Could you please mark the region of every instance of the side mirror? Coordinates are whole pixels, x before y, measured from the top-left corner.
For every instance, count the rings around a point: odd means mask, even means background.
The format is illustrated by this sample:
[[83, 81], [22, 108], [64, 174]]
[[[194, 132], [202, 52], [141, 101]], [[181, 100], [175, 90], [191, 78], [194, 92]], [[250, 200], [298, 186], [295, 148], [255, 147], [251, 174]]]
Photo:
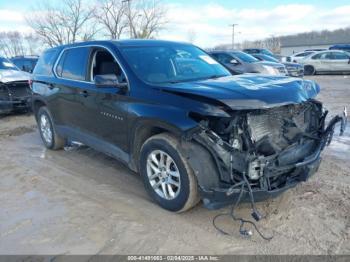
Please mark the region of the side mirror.
[[231, 59], [233, 60], [230, 60], [230, 64], [237, 65], [240, 63], [235, 59]]
[[127, 83], [120, 83], [118, 80], [117, 76], [114, 74], [108, 74], [104, 75], [96, 75], [94, 78], [94, 82], [96, 86], [101, 88], [108, 87], [116, 87], [121, 89], [125, 89], [128, 86]]

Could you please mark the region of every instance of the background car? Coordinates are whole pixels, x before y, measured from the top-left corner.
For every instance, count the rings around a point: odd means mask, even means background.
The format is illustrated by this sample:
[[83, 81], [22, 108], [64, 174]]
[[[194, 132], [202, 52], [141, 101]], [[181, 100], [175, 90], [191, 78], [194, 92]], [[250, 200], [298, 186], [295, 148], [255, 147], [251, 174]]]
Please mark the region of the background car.
[[320, 51], [325, 51], [328, 49], [322, 48], [312, 48], [310, 49], [305, 49], [304, 52], [311, 51], [317, 52]]
[[329, 48], [329, 50], [340, 50], [350, 52], [350, 44], [343, 44], [341, 45], [334, 45]]
[[210, 53], [214, 58], [228, 69], [232, 74], [255, 73], [259, 73], [275, 75], [289, 75], [284, 65], [279, 63], [272, 62], [260, 61], [256, 58], [249, 54], [239, 51], [234, 50], [232, 51], [214, 51]]
[[[304, 75], [304, 69], [302, 65], [297, 63], [285, 62], [282, 64], [286, 67], [289, 76], [298, 77], [303, 77]], [[280, 62], [276, 59], [270, 56], [262, 54], [254, 54], [251, 56], [253, 56], [261, 61], [265, 61], [278, 63]]]
[[286, 61], [289, 62], [300, 63], [302, 59], [303, 59], [308, 56], [316, 52], [317, 51], [305, 51], [297, 53], [296, 53], [290, 56], [286, 57]]
[[332, 51], [324, 51], [318, 52], [302, 60], [304, 67], [304, 71], [305, 75], [313, 75], [319, 73], [350, 73], [350, 54], [346, 52], [338, 50], [334, 50]]
[[20, 70], [32, 73], [37, 62], [39, 57], [37, 56], [18, 56], [11, 58], [11, 60]]
[[31, 92], [29, 84], [30, 74], [20, 71], [11, 61], [6, 58], [0, 57], [0, 114], [5, 114], [9, 113], [13, 111], [25, 110], [29, 110], [31, 105]]

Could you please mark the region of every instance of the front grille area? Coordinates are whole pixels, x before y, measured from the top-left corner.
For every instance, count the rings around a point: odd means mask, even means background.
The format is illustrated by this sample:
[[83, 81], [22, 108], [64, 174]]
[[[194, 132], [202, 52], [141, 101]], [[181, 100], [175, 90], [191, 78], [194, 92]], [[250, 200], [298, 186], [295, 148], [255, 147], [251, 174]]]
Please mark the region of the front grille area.
[[8, 101], [10, 100], [10, 96], [8, 88], [6, 86], [2, 85], [1, 87], [0, 85], [0, 101]]
[[12, 99], [16, 100], [30, 97], [31, 95], [31, 90], [29, 86], [28, 82], [11, 82], [13, 83], [9, 83], [6, 85], [12, 98]]
[[259, 110], [259, 112], [250, 113], [247, 117], [248, 124], [252, 140], [256, 144], [261, 145], [263, 154], [268, 155], [284, 149], [289, 146], [294, 139], [301, 133], [308, 132], [310, 131], [310, 125], [309, 116], [312, 110], [312, 106], [306, 102], [305, 104], [291, 105], [265, 110]]

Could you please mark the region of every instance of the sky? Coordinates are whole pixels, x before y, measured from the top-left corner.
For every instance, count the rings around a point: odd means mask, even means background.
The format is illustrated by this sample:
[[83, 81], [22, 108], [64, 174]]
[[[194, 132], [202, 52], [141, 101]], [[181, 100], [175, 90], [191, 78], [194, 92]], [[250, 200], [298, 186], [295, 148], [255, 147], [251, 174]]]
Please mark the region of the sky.
[[[225, 0], [162, 0], [167, 9], [167, 19], [169, 22], [165, 30], [160, 32], [157, 38], [181, 41], [188, 41], [193, 38], [195, 44], [205, 47], [210, 47], [220, 44], [231, 42], [232, 34], [232, 29], [229, 25], [234, 23], [238, 25], [235, 30], [235, 42], [241, 42], [247, 40], [256, 40], [265, 38], [271, 36], [278, 36], [323, 29], [333, 30], [350, 26], [350, 0], [306, 0], [302, 1], [290, 0], [283, 1], [269, 0], [251, 0], [247, 1], [243, 0]], [[37, 0], [0, 0], [0, 31], [17, 30], [23, 32], [30, 32], [31, 29], [27, 26], [24, 18], [26, 13], [29, 12]]]

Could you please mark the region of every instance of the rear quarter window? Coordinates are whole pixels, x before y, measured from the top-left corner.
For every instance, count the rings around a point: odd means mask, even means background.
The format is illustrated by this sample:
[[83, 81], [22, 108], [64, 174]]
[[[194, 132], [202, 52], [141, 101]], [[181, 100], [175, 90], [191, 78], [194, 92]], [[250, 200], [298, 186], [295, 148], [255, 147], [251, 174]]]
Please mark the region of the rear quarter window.
[[58, 54], [59, 49], [50, 49], [46, 51], [45, 51], [40, 57], [34, 69], [33, 74], [42, 75], [52, 76], [53, 74], [53, 66], [55, 62], [55, 60]]

